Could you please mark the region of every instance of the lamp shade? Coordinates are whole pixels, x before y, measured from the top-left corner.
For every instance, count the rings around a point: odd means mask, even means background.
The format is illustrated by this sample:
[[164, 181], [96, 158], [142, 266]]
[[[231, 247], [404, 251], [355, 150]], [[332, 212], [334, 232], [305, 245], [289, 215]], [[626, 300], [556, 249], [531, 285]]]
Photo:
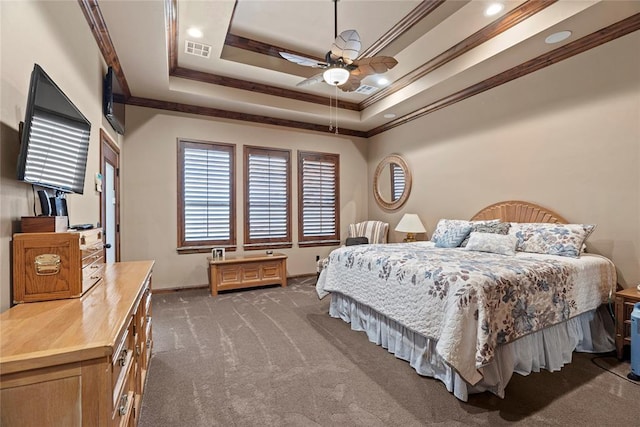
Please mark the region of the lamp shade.
[[402, 218], [396, 227], [394, 231], [409, 233], [423, 233], [427, 231], [424, 227], [417, 214], [412, 214], [406, 213]]
[[335, 86], [339, 86], [343, 84], [348, 80], [350, 75], [349, 71], [343, 68], [337, 67], [333, 67], [324, 71], [323, 76], [324, 80], [329, 84]]

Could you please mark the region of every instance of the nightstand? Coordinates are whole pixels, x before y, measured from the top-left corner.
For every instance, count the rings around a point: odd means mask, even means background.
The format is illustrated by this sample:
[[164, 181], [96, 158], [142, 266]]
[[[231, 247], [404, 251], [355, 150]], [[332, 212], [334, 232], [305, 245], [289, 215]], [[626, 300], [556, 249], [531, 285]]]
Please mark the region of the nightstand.
[[616, 345], [617, 357], [621, 360], [624, 354], [624, 345], [630, 345], [630, 326], [631, 322], [630, 317], [632, 311], [635, 303], [640, 301], [640, 293], [635, 286], [633, 287], [616, 292], [615, 301], [616, 333], [615, 339]]

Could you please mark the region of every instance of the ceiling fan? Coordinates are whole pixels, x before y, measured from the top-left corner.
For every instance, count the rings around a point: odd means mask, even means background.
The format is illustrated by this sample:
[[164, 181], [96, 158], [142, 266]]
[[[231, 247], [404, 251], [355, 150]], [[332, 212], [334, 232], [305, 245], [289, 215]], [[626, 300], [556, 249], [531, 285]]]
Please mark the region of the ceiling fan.
[[361, 47], [360, 36], [356, 30], [346, 30], [337, 35], [337, 0], [333, 0], [335, 12], [335, 39], [330, 50], [326, 53], [324, 62], [298, 55], [285, 52], [278, 52], [282, 57], [291, 62], [304, 66], [324, 69], [324, 71], [300, 82], [296, 86], [300, 87], [322, 82], [335, 86], [346, 92], [355, 91], [360, 85], [362, 79], [368, 75], [384, 73], [395, 66], [397, 62], [393, 57], [379, 56], [357, 59]]

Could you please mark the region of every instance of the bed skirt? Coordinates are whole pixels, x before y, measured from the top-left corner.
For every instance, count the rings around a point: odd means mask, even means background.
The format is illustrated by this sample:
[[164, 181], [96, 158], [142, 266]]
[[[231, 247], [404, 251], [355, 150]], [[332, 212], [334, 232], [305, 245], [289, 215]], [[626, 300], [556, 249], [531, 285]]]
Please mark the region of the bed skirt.
[[599, 353], [615, 350], [614, 337], [614, 324], [605, 306], [580, 315], [565, 322], [523, 337], [497, 348], [493, 362], [479, 369], [484, 378], [479, 383], [472, 385], [463, 380], [435, 351], [437, 341], [423, 336], [408, 329], [367, 306], [339, 293], [333, 292], [331, 296], [329, 315], [351, 324], [351, 330], [365, 331], [370, 341], [386, 349], [398, 358], [409, 362], [418, 374], [438, 379], [444, 383], [448, 391], [453, 393], [460, 400], [467, 401], [469, 394], [489, 391], [503, 399], [506, 386], [514, 372], [524, 375], [544, 369], [552, 372], [560, 370], [564, 365], [571, 362], [572, 351]]

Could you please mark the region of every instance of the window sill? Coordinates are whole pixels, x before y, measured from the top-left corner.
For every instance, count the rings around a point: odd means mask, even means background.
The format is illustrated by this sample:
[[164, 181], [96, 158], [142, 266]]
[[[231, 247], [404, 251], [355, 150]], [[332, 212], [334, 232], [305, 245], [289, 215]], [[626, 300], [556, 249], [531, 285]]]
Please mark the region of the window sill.
[[221, 247], [225, 249], [225, 252], [232, 252], [237, 250], [236, 246], [227, 246], [222, 245], [218, 246], [188, 246], [175, 248], [179, 255], [180, 254], [206, 253], [210, 253], [215, 248]]
[[277, 249], [292, 248], [293, 244], [290, 242], [283, 242], [279, 243], [275, 242], [273, 243], [269, 243], [249, 244], [243, 245], [243, 249], [247, 251], [258, 250], [273, 249]]
[[342, 243], [338, 240], [319, 240], [315, 241], [310, 241], [298, 242], [298, 246], [301, 247], [307, 247], [328, 246], [337, 246], [341, 244]]

